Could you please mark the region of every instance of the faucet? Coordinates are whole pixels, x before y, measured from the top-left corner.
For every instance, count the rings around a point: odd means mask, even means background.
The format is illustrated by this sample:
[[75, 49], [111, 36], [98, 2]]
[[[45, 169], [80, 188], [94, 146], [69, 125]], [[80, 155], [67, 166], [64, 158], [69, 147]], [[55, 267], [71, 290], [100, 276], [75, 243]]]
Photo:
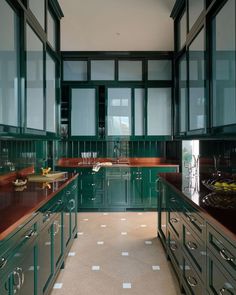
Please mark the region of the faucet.
[[116, 159], [117, 164], [119, 162], [119, 158], [120, 152], [118, 145], [118, 141], [116, 145], [115, 143], [113, 150], [113, 154]]

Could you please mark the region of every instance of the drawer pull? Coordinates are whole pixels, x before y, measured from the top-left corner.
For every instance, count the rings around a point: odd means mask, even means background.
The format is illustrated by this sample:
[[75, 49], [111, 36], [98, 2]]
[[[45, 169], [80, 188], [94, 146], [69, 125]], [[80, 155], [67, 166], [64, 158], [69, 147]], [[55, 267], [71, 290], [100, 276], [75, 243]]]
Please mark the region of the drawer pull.
[[177, 202], [177, 201], [175, 197], [171, 197], [170, 200], [172, 202]]
[[95, 186], [95, 183], [92, 183], [91, 186]]
[[36, 231], [32, 230], [26, 235], [25, 234], [25, 239], [29, 239], [34, 236], [36, 235]]
[[70, 195], [71, 193], [71, 191], [66, 191], [66, 195]]
[[187, 283], [192, 287], [196, 287], [197, 285], [197, 281], [194, 277], [188, 276], [187, 279]]
[[0, 261], [0, 269], [4, 268], [5, 264], [6, 266], [7, 260], [7, 258], [6, 260], [3, 256]]
[[226, 292], [229, 294], [233, 294], [225, 288], [221, 288], [219, 292], [219, 295], [223, 295], [227, 293], [224, 292]]
[[95, 201], [96, 199], [97, 198], [93, 197], [89, 199], [91, 199], [91, 201]]
[[235, 258], [233, 257], [228, 257], [226, 253], [225, 254], [225, 249], [223, 249], [219, 251], [220, 255], [223, 259], [227, 261], [234, 262]]
[[198, 248], [196, 243], [189, 241], [187, 243], [187, 247], [191, 250], [196, 250]]
[[179, 247], [175, 244], [171, 244], [170, 247], [170, 248], [172, 251], [176, 251], [178, 248]]
[[61, 205], [63, 203], [61, 199], [57, 201], [57, 205]]
[[178, 223], [179, 221], [180, 220], [176, 218], [172, 218], [170, 219], [171, 223]]

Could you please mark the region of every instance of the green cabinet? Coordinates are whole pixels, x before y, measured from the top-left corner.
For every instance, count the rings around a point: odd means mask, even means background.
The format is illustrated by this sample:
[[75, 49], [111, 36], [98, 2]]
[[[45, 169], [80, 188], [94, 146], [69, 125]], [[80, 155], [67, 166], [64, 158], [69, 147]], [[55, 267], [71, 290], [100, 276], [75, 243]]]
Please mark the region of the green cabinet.
[[145, 187], [144, 180], [143, 169], [141, 168], [131, 168], [131, 180], [130, 199], [130, 205], [138, 208], [139, 207], [143, 208], [144, 206], [145, 208], [145, 197], [144, 193]]

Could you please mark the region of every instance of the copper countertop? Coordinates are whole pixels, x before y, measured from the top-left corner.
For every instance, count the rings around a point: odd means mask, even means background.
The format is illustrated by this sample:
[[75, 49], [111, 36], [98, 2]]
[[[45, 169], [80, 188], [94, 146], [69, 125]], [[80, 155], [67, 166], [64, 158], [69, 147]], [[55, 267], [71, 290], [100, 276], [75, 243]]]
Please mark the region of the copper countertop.
[[54, 181], [50, 183], [50, 187], [43, 187], [43, 183], [35, 182], [28, 182], [25, 189], [22, 191], [16, 191], [17, 187], [16, 187], [11, 183], [4, 185], [0, 186], [0, 242], [8, 235], [18, 228], [21, 224], [27, 221], [29, 217], [33, 215], [40, 208], [45, 204], [52, 198], [70, 182], [77, 177], [77, 174], [69, 173], [67, 179]]
[[202, 201], [205, 196], [211, 193], [201, 182], [203, 179], [207, 179], [207, 175], [202, 175], [198, 178], [187, 178], [180, 173], [159, 173], [160, 178], [169, 184], [170, 184], [172, 188], [183, 196], [183, 198], [196, 208], [202, 213], [204, 218], [210, 222], [216, 225], [222, 233], [226, 234], [232, 239], [236, 241], [236, 227], [235, 223], [236, 209], [228, 209], [206, 206]]

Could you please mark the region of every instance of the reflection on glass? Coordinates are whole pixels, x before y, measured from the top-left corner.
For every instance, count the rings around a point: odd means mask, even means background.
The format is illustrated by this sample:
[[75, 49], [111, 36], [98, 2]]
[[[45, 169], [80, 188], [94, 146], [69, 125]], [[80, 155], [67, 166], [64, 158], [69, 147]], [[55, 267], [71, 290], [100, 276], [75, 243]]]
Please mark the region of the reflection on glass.
[[19, 70], [18, 31], [18, 17], [5, 0], [1, 0], [0, 3], [0, 28], [8, 28], [6, 29], [0, 29], [0, 93], [0, 124], [8, 125], [13, 126], [18, 126], [18, 86]]
[[109, 88], [108, 91], [108, 108], [107, 112], [108, 120], [108, 136], [127, 136], [131, 135], [131, 89], [129, 88]]
[[170, 60], [149, 60], [148, 63], [148, 80], [170, 80], [172, 79], [171, 62]]
[[91, 63], [91, 80], [114, 80], [115, 76], [115, 64], [114, 60], [92, 60]]
[[137, 89], [139, 88], [135, 89], [134, 90], [134, 129], [135, 136], [140, 136], [144, 135], [144, 105], [145, 93], [144, 89]]
[[191, 29], [191, 28], [197, 19], [200, 15], [204, 8], [205, 0], [188, 0], [189, 14], [189, 29]]
[[142, 79], [142, 61], [119, 61], [118, 72], [118, 80], [121, 81], [141, 81]]
[[43, 44], [27, 23], [26, 32], [26, 70], [27, 74], [26, 79], [27, 110], [27, 128], [30, 128], [42, 130], [44, 129], [44, 94], [43, 71]]
[[93, 88], [81, 88], [79, 89], [72, 89], [71, 108], [71, 136], [96, 136], [96, 90]]
[[187, 21], [186, 12], [185, 10], [182, 16], [179, 21], [178, 26], [178, 50], [180, 50], [182, 48], [186, 41], [187, 29]]
[[171, 135], [171, 88], [148, 88], [147, 105], [147, 133], [149, 136], [160, 135]]
[[66, 81], [86, 81], [87, 79], [87, 61], [64, 61], [63, 64], [63, 79]]
[[54, 50], [56, 49], [56, 24], [55, 20], [50, 11], [48, 11], [47, 16], [47, 35], [49, 43], [50, 43]]
[[235, 72], [235, 50], [236, 46], [235, 31], [235, 0], [228, 0], [226, 3], [212, 21], [212, 82], [213, 104], [213, 126], [222, 126], [236, 123], [236, 94], [235, 87], [236, 89]]
[[46, 54], [46, 130], [50, 132], [56, 132], [56, 80], [55, 74], [56, 72], [56, 66], [54, 61], [50, 56], [49, 54]]
[[187, 77], [186, 73], [187, 69], [186, 54], [185, 54], [180, 58], [179, 63], [179, 80], [178, 78], [179, 86], [179, 90], [178, 88], [179, 94], [179, 131], [181, 132], [185, 132], [186, 130], [186, 122], [187, 102]]
[[204, 33], [203, 28], [191, 44], [189, 48], [189, 129], [192, 130], [200, 129], [205, 127], [205, 50]]
[[45, 0], [28, 0], [29, 2], [29, 7], [32, 12], [35, 16], [39, 22], [43, 29], [45, 29]]

